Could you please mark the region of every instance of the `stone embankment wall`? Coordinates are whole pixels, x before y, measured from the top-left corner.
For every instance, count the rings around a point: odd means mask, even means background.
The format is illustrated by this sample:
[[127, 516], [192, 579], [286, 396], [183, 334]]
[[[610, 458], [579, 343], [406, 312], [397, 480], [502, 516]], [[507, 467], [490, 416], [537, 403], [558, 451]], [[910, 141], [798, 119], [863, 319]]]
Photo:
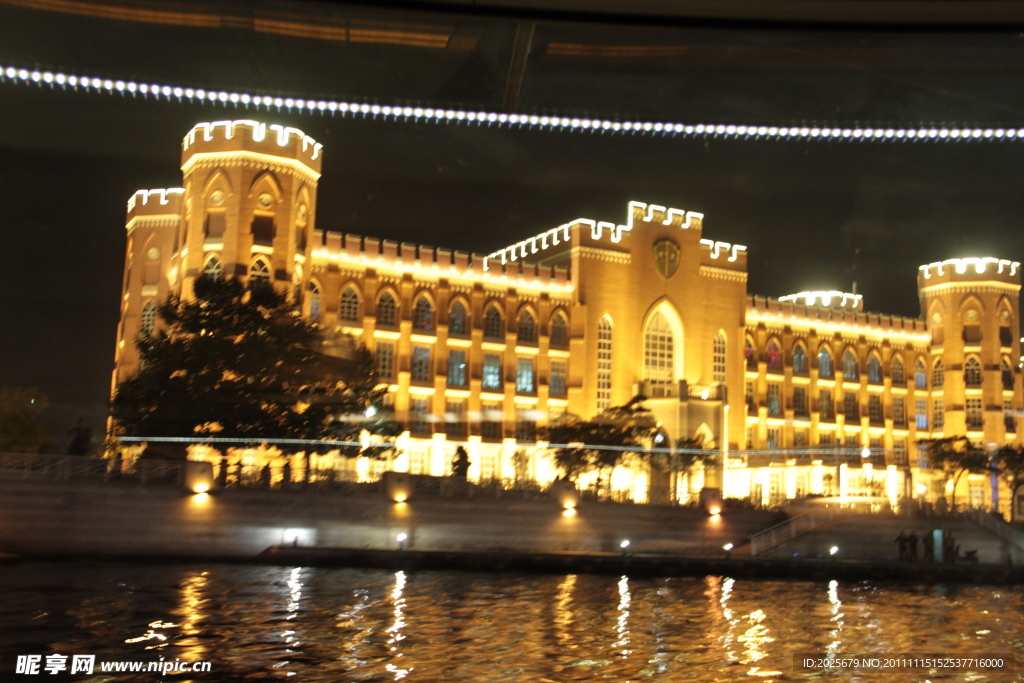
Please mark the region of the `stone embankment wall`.
[[399, 534], [406, 534], [405, 548], [474, 550], [613, 551], [627, 538], [633, 551], [668, 551], [689, 554], [723, 554], [722, 545], [736, 543], [780, 520], [771, 513], [753, 511], [731, 512], [713, 518], [697, 509], [609, 503], [581, 503], [574, 516], [566, 516], [554, 500], [419, 497], [397, 505], [380, 493], [347, 493], [298, 488], [287, 491], [228, 490], [196, 495], [169, 484], [0, 478], [0, 551], [19, 553], [72, 554], [175, 555], [248, 559], [273, 545], [323, 546], [395, 549]]

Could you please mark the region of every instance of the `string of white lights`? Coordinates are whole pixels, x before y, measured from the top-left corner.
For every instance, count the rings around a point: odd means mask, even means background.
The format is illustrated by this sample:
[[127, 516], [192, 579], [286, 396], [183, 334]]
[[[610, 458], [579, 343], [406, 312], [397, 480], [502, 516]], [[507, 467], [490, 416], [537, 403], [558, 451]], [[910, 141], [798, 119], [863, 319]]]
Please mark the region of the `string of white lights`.
[[426, 122], [531, 128], [575, 132], [592, 132], [612, 134], [641, 134], [738, 139], [851, 141], [856, 142], [957, 142], [1011, 141], [1024, 138], [1024, 128], [954, 127], [921, 126], [917, 127], [772, 126], [753, 124], [682, 123], [642, 121], [620, 121], [605, 119], [523, 114], [426, 107], [398, 106], [266, 95], [138, 82], [130, 80], [102, 78], [0, 65], [0, 84], [31, 85], [68, 90], [78, 93], [98, 93], [240, 107], [249, 107], [338, 116], [369, 117], [398, 122]]

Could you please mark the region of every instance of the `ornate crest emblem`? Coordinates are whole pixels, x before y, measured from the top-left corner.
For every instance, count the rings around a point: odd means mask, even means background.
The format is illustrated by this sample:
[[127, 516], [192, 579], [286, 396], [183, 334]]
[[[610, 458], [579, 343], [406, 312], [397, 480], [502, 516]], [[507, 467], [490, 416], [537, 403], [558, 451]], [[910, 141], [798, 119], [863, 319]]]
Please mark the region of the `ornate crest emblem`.
[[661, 239], [654, 243], [654, 251], [656, 267], [659, 274], [666, 280], [672, 277], [678, 268], [680, 257], [680, 248], [675, 242], [669, 239]]

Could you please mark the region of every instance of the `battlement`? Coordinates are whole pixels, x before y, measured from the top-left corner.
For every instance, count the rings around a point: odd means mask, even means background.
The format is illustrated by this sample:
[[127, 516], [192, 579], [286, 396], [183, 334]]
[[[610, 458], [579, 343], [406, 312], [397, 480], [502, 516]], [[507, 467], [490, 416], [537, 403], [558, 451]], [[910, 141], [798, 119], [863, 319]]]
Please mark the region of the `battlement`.
[[746, 321], [748, 325], [760, 323], [798, 327], [815, 328], [823, 332], [862, 336], [878, 339], [886, 338], [921, 343], [929, 343], [931, 338], [924, 320], [920, 319], [843, 308], [808, 305], [795, 300], [786, 300], [755, 296], [746, 296]]
[[183, 202], [185, 190], [181, 188], [161, 189], [137, 190], [129, 199], [127, 203], [127, 212], [129, 217], [145, 215], [157, 215], [182, 214]]
[[984, 282], [988, 283], [995, 281], [1020, 287], [1020, 262], [990, 257], [970, 258], [950, 259], [925, 265], [919, 267], [918, 283], [919, 291], [934, 287], [955, 282]]
[[791, 301], [797, 303], [801, 303], [807, 306], [819, 306], [823, 308], [837, 308], [858, 311], [863, 311], [863, 295], [848, 293], [837, 291], [806, 291], [795, 294], [779, 297], [777, 301], [782, 302]]
[[301, 163], [319, 177], [322, 163], [322, 145], [299, 129], [275, 124], [270, 125], [252, 120], [236, 120], [199, 123], [184, 137], [182, 145], [182, 163], [183, 169], [190, 159], [199, 154], [224, 154], [246, 152], [294, 160]]
[[518, 260], [509, 260], [502, 264], [492, 261], [488, 267], [489, 257], [448, 249], [349, 234], [313, 230], [313, 258], [410, 273], [419, 276], [471, 280], [528, 290], [533, 289], [558, 293], [571, 291], [573, 287], [569, 279], [569, 270], [562, 266], [543, 266]]
[[714, 241], [706, 239], [701, 239], [700, 244], [702, 251], [702, 264], [737, 269], [745, 269], [747, 246], [720, 241]]
[[634, 221], [653, 222], [682, 229], [690, 229], [701, 230], [704, 214], [693, 211], [687, 211], [634, 201], [630, 201], [628, 219], [631, 228]]

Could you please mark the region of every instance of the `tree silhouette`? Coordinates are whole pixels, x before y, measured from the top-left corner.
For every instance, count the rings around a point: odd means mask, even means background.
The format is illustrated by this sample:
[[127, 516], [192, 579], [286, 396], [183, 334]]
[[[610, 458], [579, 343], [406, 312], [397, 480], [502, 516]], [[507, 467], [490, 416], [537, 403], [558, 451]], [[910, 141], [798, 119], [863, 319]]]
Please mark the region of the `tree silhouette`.
[[0, 452], [15, 453], [41, 453], [54, 451], [54, 444], [38, 421], [39, 414], [49, 406], [48, 398], [38, 390], [8, 387], [0, 387]]
[[988, 471], [990, 458], [984, 448], [975, 445], [965, 436], [952, 436], [944, 438], [925, 440], [924, 443], [930, 467], [943, 470], [943, 483], [953, 482], [950, 504], [951, 509], [955, 509], [956, 503], [956, 487], [961, 476], [965, 473], [979, 473]]
[[996, 452], [997, 467], [1001, 477], [1009, 489], [1010, 497], [1010, 522], [1015, 521], [1016, 499], [1017, 492], [1024, 484], [1024, 446], [1005, 445]]

